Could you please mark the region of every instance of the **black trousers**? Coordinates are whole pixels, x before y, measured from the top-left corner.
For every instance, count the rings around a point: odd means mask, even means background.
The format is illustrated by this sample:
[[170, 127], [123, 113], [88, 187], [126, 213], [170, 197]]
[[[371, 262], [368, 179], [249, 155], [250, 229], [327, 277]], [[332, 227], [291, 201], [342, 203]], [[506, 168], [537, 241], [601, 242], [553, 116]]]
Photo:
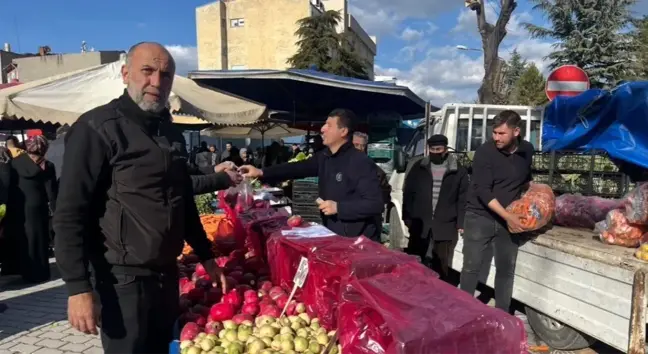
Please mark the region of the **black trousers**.
[[101, 307], [101, 338], [104, 351], [109, 354], [138, 353], [168, 353], [170, 343], [173, 338], [173, 327], [179, 313], [178, 274], [160, 274], [140, 276], [112, 273], [108, 276], [101, 276], [96, 287]]
[[420, 261], [438, 274], [439, 274], [440, 279], [451, 284], [450, 271], [450, 265], [456, 244], [457, 240], [434, 240], [430, 231], [427, 237], [423, 238], [415, 236], [411, 236], [409, 242], [406, 252], [411, 255], [417, 256], [422, 260]]
[[460, 282], [461, 289], [473, 295], [479, 280], [479, 275], [483, 268], [491, 266], [485, 259], [488, 248], [492, 246], [496, 269], [495, 282], [495, 295], [496, 307], [505, 311], [510, 312], [514, 276], [519, 244], [518, 239], [510, 234], [506, 226], [490, 218], [478, 215], [470, 212], [466, 212], [464, 224], [463, 249], [463, 264]]

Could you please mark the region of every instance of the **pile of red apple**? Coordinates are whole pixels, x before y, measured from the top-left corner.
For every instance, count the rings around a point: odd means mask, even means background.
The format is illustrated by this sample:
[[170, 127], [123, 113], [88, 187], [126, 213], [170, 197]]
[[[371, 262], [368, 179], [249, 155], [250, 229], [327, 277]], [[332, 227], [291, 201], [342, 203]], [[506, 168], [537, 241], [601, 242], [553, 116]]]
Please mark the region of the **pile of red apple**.
[[[289, 298], [288, 293], [282, 288], [271, 283], [268, 276], [269, 271], [264, 262], [255, 257], [247, 257], [242, 251], [233, 251], [228, 257], [218, 257], [217, 262], [226, 275], [228, 291], [224, 294], [221, 288], [213, 286], [211, 280], [204, 267], [200, 264], [180, 264], [181, 277], [179, 282], [180, 292], [180, 305], [182, 312], [180, 319], [181, 328], [188, 324], [195, 325], [208, 334], [212, 333], [217, 334], [222, 328], [222, 321], [233, 320], [237, 325], [249, 321], [253, 324], [256, 317], [265, 315], [275, 318], [279, 317]], [[285, 313], [290, 316], [297, 314], [297, 307], [302, 313], [304, 305], [292, 299]]]

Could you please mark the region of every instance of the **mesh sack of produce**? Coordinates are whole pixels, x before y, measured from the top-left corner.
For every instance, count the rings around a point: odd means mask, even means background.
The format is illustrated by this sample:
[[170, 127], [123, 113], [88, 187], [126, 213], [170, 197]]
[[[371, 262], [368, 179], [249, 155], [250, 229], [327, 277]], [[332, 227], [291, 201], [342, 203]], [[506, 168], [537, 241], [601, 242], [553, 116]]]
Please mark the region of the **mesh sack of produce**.
[[555, 208], [555, 197], [550, 186], [538, 183], [530, 183], [529, 189], [523, 194], [521, 198], [511, 203], [507, 208], [508, 212], [521, 216], [521, 222], [523, 227], [523, 231], [535, 231], [545, 226], [551, 221]]
[[561, 226], [593, 229], [596, 223], [605, 219], [608, 212], [614, 209], [620, 208], [623, 204], [623, 199], [609, 199], [592, 196], [583, 196], [568, 194], [563, 194], [556, 198], [554, 223]]
[[[338, 325], [339, 340], [344, 354], [388, 354], [441, 353], [448, 354], [481, 353], [524, 354], [528, 353], [526, 333], [523, 323], [517, 318], [497, 309], [486, 306], [468, 294], [436, 278], [430, 270], [415, 262], [396, 264], [390, 272], [366, 276], [357, 272], [343, 281], [340, 297]], [[355, 269], [362, 267], [358, 262]]]
[[630, 224], [622, 210], [616, 209], [610, 211], [607, 215], [606, 219], [596, 224], [595, 230], [599, 233], [600, 240], [609, 244], [627, 247], [637, 247], [641, 242], [643, 234], [648, 232], [648, 226], [644, 225]]
[[630, 192], [625, 198], [625, 215], [629, 222], [635, 224], [648, 224], [648, 183], [642, 183]]
[[[304, 286], [302, 298], [306, 305], [308, 312], [319, 318], [322, 325], [328, 328], [335, 328], [337, 324], [340, 288], [342, 282], [354, 273], [364, 276], [391, 272], [395, 265], [413, 262], [417, 262], [416, 258], [409, 255], [391, 250], [378, 243], [372, 241], [364, 237], [345, 238], [339, 242], [332, 243], [311, 249], [308, 254], [309, 264], [309, 272], [308, 279]], [[434, 272], [430, 271], [431, 276], [436, 276]]]

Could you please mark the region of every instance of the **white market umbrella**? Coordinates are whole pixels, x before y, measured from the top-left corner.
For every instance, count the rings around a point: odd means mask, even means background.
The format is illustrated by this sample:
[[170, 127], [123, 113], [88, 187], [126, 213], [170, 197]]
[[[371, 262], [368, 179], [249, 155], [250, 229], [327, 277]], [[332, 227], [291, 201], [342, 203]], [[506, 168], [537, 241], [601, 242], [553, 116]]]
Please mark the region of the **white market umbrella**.
[[293, 136], [306, 135], [307, 131], [301, 129], [291, 128], [286, 122], [273, 120], [268, 120], [248, 125], [226, 126], [215, 126], [206, 128], [201, 131], [201, 135], [205, 135], [210, 137], [237, 138], [263, 139], [267, 138], [276, 139]]
[[[64, 124], [73, 124], [81, 114], [91, 109], [104, 104], [121, 95], [125, 87], [121, 77], [121, 68], [123, 60], [22, 84], [0, 90], [0, 117], [15, 117], [30, 120]], [[194, 124], [199, 124], [202, 120], [208, 123], [227, 125], [240, 124], [251, 124], [267, 117], [267, 110], [265, 105], [224, 92], [204, 87], [187, 78], [176, 75], [169, 100], [169, 106], [172, 112], [180, 112], [192, 116]]]

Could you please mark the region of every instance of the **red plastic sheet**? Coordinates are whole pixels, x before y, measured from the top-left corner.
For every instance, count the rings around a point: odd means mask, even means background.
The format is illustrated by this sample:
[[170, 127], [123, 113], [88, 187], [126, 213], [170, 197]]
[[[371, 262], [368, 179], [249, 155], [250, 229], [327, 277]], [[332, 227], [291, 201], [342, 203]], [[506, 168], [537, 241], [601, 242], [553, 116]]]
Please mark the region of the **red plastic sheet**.
[[358, 270], [373, 264], [354, 263], [354, 274], [343, 281], [339, 307], [338, 332], [343, 354], [383, 354], [437, 353], [448, 354], [485, 353], [519, 354], [528, 352], [525, 329], [523, 323], [517, 318], [497, 309], [486, 306], [466, 293], [434, 277], [432, 272], [418, 263], [394, 264], [390, 272], [366, 276]]

